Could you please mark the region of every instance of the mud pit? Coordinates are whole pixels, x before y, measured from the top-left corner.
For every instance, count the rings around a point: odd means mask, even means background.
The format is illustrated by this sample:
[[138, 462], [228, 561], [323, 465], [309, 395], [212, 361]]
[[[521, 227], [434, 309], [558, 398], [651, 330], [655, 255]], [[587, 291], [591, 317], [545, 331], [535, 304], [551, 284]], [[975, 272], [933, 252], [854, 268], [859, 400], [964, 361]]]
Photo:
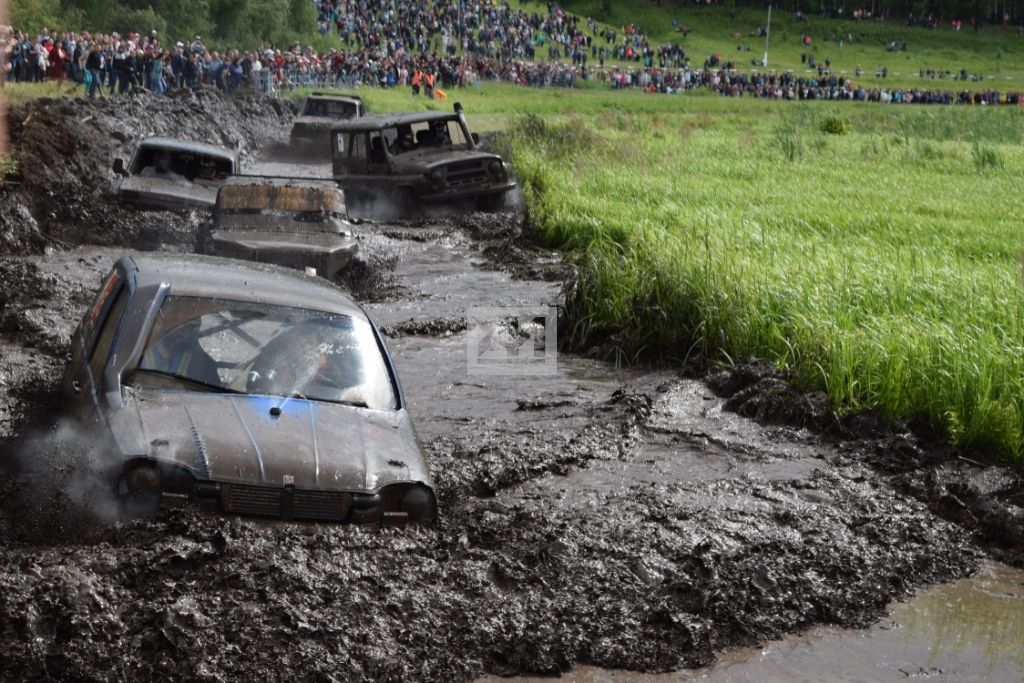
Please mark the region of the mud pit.
[[[965, 577], [975, 569], [987, 530], [1005, 528], [1021, 489], [1015, 474], [989, 470], [977, 486], [1004, 496], [1000, 523], [956, 525], [936, 491], [950, 492], [943, 466], [902, 452], [918, 445], [890, 437], [831, 443], [800, 428], [761, 425], [725, 409], [727, 399], [671, 370], [624, 370], [564, 352], [552, 378], [467, 375], [467, 306], [557, 304], [564, 266], [521, 239], [517, 215], [473, 215], [456, 220], [357, 226], [377, 266], [360, 293], [386, 333], [438, 486], [442, 518], [437, 530], [377, 529], [267, 523], [182, 510], [152, 519], [86, 525], [100, 497], [74, 497], [92, 456], [65, 434], [52, 435], [48, 417], [69, 334], [102, 274], [121, 249], [85, 247], [0, 260], [8, 293], [0, 301], [4, 429], [0, 524], [0, 676], [13, 679], [191, 678], [209, 680], [293, 677], [329, 680], [469, 680], [484, 674], [555, 674], [582, 665], [655, 672], [705, 665], [723, 648], [754, 645], [820, 624], [866, 627], [880, 617], [889, 603], [926, 585]], [[11, 504], [29, 499], [31, 512]]]

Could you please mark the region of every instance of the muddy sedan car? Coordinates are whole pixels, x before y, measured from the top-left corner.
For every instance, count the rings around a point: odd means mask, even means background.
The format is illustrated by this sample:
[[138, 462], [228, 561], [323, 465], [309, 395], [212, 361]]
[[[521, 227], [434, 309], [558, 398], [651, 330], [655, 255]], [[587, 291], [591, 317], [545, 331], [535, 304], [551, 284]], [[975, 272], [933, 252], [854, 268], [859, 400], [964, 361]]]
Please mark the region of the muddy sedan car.
[[216, 255], [275, 264], [298, 269], [314, 268], [319, 275], [332, 279], [342, 270], [361, 259], [359, 244], [352, 236], [352, 226], [346, 219], [347, 212], [342, 191], [333, 182], [295, 179], [275, 179], [240, 176], [227, 180], [219, 191], [213, 215], [213, 228], [205, 250]]
[[300, 520], [431, 524], [437, 516], [431, 476], [416, 437], [392, 362], [374, 325], [358, 305], [328, 282], [280, 268], [200, 257], [124, 257], [117, 262], [73, 337], [72, 354], [63, 384], [76, 413], [96, 430], [116, 464], [110, 481], [126, 506], [147, 509], [197, 500], [227, 513]]
[[365, 203], [384, 199], [407, 209], [427, 203], [474, 198], [482, 209], [493, 208], [501, 203], [503, 195], [516, 187], [508, 166], [498, 155], [482, 151], [478, 146], [479, 136], [470, 133], [460, 105], [456, 102], [453, 113], [433, 112], [406, 113], [366, 117], [338, 123], [331, 129], [333, 176], [349, 197]]
[[177, 210], [197, 208], [210, 208], [214, 205], [219, 187], [226, 178], [238, 172], [239, 160], [236, 152], [221, 147], [165, 138], [153, 137], [141, 141], [131, 161], [126, 167], [123, 159], [114, 159], [113, 170], [122, 177], [116, 195], [125, 204], [146, 208]]

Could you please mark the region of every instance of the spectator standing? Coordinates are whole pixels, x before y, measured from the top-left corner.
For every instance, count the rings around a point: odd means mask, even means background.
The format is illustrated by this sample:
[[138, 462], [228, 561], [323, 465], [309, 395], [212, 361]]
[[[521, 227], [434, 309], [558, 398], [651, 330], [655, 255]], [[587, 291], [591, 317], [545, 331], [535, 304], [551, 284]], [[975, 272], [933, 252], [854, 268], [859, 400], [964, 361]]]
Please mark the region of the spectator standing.
[[153, 92], [157, 95], [162, 95], [166, 92], [167, 88], [166, 82], [164, 77], [165, 61], [165, 56], [162, 50], [153, 57], [150, 65], [149, 80]]
[[103, 48], [99, 40], [97, 39], [88, 45], [85, 60], [85, 65], [86, 71], [89, 75], [87, 90], [87, 95], [92, 99], [98, 91], [102, 97], [102, 91], [104, 60], [104, 55]]

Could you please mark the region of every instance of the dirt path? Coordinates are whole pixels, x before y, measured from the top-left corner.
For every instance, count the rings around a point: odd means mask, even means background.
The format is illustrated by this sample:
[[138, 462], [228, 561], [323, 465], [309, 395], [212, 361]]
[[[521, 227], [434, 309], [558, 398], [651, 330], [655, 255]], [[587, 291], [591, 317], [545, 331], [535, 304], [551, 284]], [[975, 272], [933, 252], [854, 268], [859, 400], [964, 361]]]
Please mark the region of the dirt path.
[[[122, 249], [83, 247], [47, 254], [0, 258], [0, 273], [9, 284], [0, 303], [0, 401], [4, 458], [0, 489], [0, 678], [175, 679], [471, 680], [485, 674], [553, 674], [584, 665], [656, 672], [707, 664], [724, 648], [751, 646], [817, 625], [868, 626], [882, 616], [888, 604], [926, 585], [967, 577], [979, 564], [977, 538], [907, 492], [931, 470], [911, 463], [893, 440], [830, 443], [804, 430], [756, 423], [735, 413], [704, 384], [669, 370], [626, 370], [563, 352], [554, 375], [484, 376], [468, 373], [467, 308], [475, 306], [537, 307], [559, 302], [563, 265], [521, 239], [518, 216], [508, 213], [404, 225], [363, 223], [358, 228], [375, 269], [357, 289], [386, 334], [437, 482], [442, 516], [436, 530], [272, 524], [185, 511], [119, 524], [88, 521], [94, 507], [81, 445], [69, 433], [51, 431], [50, 413], [68, 336], [102, 273]], [[1004, 474], [991, 490], [1014, 490]]]

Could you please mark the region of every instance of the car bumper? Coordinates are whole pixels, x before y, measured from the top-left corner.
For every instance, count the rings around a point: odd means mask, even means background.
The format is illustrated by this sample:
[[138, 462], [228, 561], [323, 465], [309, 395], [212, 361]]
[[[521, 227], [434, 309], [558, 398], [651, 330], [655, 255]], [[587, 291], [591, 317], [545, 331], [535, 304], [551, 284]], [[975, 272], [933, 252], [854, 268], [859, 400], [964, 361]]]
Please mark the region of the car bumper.
[[426, 191], [417, 193], [417, 198], [422, 201], [431, 202], [438, 202], [503, 194], [515, 189], [517, 185], [513, 180], [506, 183], [483, 186], [477, 186], [439, 192], [432, 192], [433, 188]]
[[[400, 525], [415, 522], [431, 525], [436, 517], [436, 502], [429, 488], [416, 484], [390, 486], [376, 493], [304, 489], [291, 486], [273, 486], [207, 481], [195, 482], [190, 492], [161, 492], [158, 497], [158, 506], [167, 509], [179, 509], [194, 501], [225, 514], [267, 518], [279, 520], [361, 524]], [[428, 520], [411, 519], [409, 513], [399, 509], [401, 496], [413, 488], [428, 490], [432, 507]]]

